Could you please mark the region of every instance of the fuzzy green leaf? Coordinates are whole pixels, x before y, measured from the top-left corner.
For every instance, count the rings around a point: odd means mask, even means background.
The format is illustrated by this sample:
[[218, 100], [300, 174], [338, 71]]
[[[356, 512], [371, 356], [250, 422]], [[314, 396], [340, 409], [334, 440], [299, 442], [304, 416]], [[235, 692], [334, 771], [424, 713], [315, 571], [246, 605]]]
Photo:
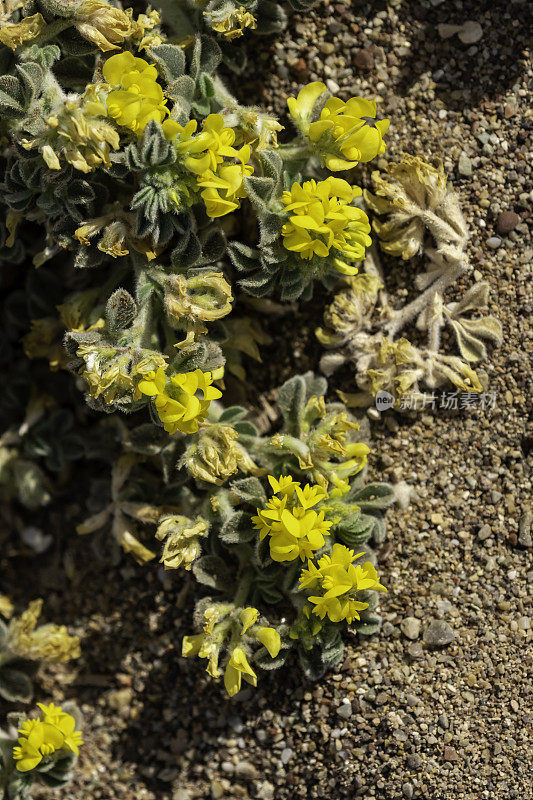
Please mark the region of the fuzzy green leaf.
[[226, 591], [231, 590], [233, 579], [224, 560], [218, 556], [212, 555], [205, 555], [196, 560], [192, 568], [196, 579], [202, 584], [221, 591]]
[[372, 483], [367, 485], [362, 489], [350, 496], [350, 500], [356, 503], [362, 511], [370, 512], [389, 508], [395, 501], [395, 495], [393, 487], [385, 483]]
[[171, 84], [177, 79], [184, 75], [186, 61], [183, 49], [177, 45], [164, 43], [148, 49], [147, 53], [155, 62], [157, 68], [167, 84]]
[[110, 332], [114, 334], [121, 330], [130, 326], [135, 318], [137, 312], [137, 308], [134, 298], [124, 289], [119, 287], [110, 297], [107, 302], [105, 312], [106, 324]]
[[0, 695], [6, 700], [11, 703], [18, 702], [26, 703], [30, 701], [33, 695], [33, 690], [32, 683], [27, 674], [13, 667], [7, 665], [0, 668]]
[[254, 477], [247, 477], [233, 481], [230, 485], [231, 491], [242, 501], [256, 507], [266, 504], [267, 497], [263, 487], [258, 478]]

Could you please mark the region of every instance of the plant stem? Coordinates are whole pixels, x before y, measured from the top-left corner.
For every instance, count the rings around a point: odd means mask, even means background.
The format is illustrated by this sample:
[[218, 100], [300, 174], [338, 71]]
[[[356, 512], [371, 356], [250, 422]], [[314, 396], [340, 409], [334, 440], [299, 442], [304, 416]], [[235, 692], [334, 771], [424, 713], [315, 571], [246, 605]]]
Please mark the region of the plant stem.
[[313, 154], [310, 147], [306, 143], [300, 144], [295, 144], [289, 143], [287, 144], [281, 144], [277, 149], [277, 151], [284, 160], [308, 160]]
[[449, 269], [446, 273], [436, 280], [417, 298], [403, 308], [393, 312], [390, 320], [384, 327], [385, 331], [391, 339], [409, 322], [421, 312], [430, 301], [436, 292], [442, 292], [462, 274], [466, 271], [466, 266], [461, 263]]
[[248, 596], [252, 582], [254, 574], [253, 570], [248, 568], [242, 571], [237, 589], [233, 601], [234, 605], [237, 607], [244, 605]]

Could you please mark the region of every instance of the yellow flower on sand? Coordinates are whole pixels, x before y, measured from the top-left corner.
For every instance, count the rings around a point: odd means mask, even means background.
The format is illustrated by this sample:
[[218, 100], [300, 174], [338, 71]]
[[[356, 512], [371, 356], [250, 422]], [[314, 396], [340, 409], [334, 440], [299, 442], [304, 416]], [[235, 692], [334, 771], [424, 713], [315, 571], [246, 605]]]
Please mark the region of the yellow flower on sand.
[[332, 97], [327, 100], [321, 110], [318, 119], [312, 121], [314, 106], [326, 91], [326, 86], [317, 80], [302, 88], [297, 98], [288, 98], [288, 105], [291, 116], [297, 126], [307, 139], [328, 169], [335, 171], [349, 169], [361, 162], [367, 162], [385, 151], [383, 137], [389, 126], [389, 120], [376, 120], [377, 107], [374, 101], [356, 97], [345, 102], [338, 98]]
[[354, 199], [362, 194], [361, 189], [341, 179], [331, 176], [325, 180], [318, 182], [312, 180], [293, 184], [290, 191], [285, 191], [281, 198], [290, 219], [282, 227], [283, 243], [286, 249], [298, 253], [301, 258], [309, 260], [316, 256], [326, 258], [333, 252], [333, 264], [339, 272], [349, 275], [356, 275], [357, 269], [351, 262], [364, 260], [365, 250], [371, 243], [369, 220], [365, 212], [351, 204]]
[[282, 476], [278, 481], [270, 475], [268, 478], [275, 495], [269, 500], [263, 509], [257, 509], [257, 516], [252, 518], [255, 528], [259, 530], [261, 540], [270, 535], [270, 556], [276, 562], [291, 561], [299, 557], [303, 560], [311, 557], [313, 552], [324, 546], [325, 540], [333, 523], [324, 519], [324, 511], [317, 512], [313, 507], [326, 498], [327, 494], [322, 487], [307, 485], [302, 489], [299, 483], [294, 481], [286, 476]]
[[104, 80], [113, 88], [106, 100], [108, 113], [118, 124], [129, 128], [140, 135], [150, 120], [163, 121], [168, 114], [162, 88], [157, 82], [158, 73], [156, 67], [143, 59], [135, 57], [128, 51], [109, 57], [104, 64], [103, 71]]
[[58, 751], [63, 751], [65, 755], [69, 752], [78, 754], [79, 748], [83, 743], [81, 733], [75, 730], [76, 722], [73, 716], [63, 711], [60, 706], [56, 706], [52, 703], [48, 705], [38, 703], [41, 713], [41, 719], [28, 719], [23, 722], [19, 731], [18, 743], [13, 749], [13, 756], [18, 772], [26, 772], [30, 771], [39, 765], [43, 759], [47, 760]]
[[138, 389], [143, 394], [154, 398], [156, 410], [163, 424], [165, 431], [172, 434], [179, 430], [184, 433], [192, 433], [198, 431], [198, 423], [205, 418], [211, 401], [219, 398], [223, 395], [218, 389], [212, 386], [213, 376], [211, 372], [203, 372], [199, 369], [186, 373], [175, 375], [168, 380], [164, 370], [160, 367], [157, 371], [148, 373], [144, 379], [139, 382]]
[[375, 567], [369, 560], [362, 565], [354, 565], [353, 562], [365, 553], [356, 553], [343, 545], [335, 543], [330, 554], [318, 559], [318, 565], [309, 560], [307, 569], [302, 570], [300, 580], [300, 588], [313, 590], [321, 592], [308, 597], [309, 602], [313, 605], [312, 612], [322, 619], [326, 616], [333, 622], [345, 620], [350, 623], [355, 619], [359, 619], [359, 611], [366, 609], [369, 604], [357, 600], [357, 592], [366, 590], [387, 591], [380, 583]]
[[249, 664], [244, 650], [241, 646], [237, 646], [233, 650], [230, 658], [227, 664], [224, 675], [224, 684], [229, 696], [232, 697], [240, 691], [242, 679], [243, 678], [254, 687], [257, 685], [257, 675]]

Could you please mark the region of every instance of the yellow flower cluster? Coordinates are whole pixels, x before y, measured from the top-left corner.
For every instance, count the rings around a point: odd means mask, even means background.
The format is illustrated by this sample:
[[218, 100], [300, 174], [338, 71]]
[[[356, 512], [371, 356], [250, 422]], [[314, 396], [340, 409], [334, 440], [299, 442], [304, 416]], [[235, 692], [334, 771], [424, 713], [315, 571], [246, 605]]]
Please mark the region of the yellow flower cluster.
[[103, 73], [104, 79], [112, 88], [106, 99], [108, 114], [120, 125], [127, 127], [136, 133], [141, 134], [150, 120], [162, 122], [169, 113], [161, 86], [157, 81], [158, 74], [155, 66], [140, 58], [133, 56], [131, 52], [127, 51], [112, 56], [104, 62]]
[[48, 117], [45, 130], [32, 139], [23, 139], [21, 143], [26, 150], [38, 147], [49, 169], [60, 170], [62, 166], [61, 161], [65, 160], [76, 169], [86, 174], [101, 166], [110, 167], [110, 151], [119, 149], [119, 134], [111, 123], [101, 118], [106, 116], [106, 109], [103, 104], [91, 98], [91, 91], [87, 91], [79, 102], [66, 101], [60, 111]]
[[37, 627], [37, 621], [42, 609], [43, 601], [39, 599], [30, 603], [28, 609], [17, 618], [11, 620], [8, 630], [8, 646], [14, 653], [28, 659], [43, 660], [55, 663], [64, 662], [80, 656], [80, 641], [78, 637], [69, 635], [65, 626], [59, 626], [55, 624], [47, 624]]
[[365, 248], [371, 245], [370, 226], [367, 215], [360, 209], [351, 205], [352, 201], [362, 193], [359, 187], [352, 186], [344, 180], [330, 176], [326, 180], [318, 182], [310, 180], [301, 184], [293, 183], [291, 190], [283, 192], [282, 201], [290, 215], [289, 220], [282, 228], [283, 242], [286, 249], [298, 253], [302, 259], [311, 259], [316, 255], [322, 258], [328, 257], [331, 250], [337, 251], [333, 263], [338, 272], [348, 275], [355, 275], [358, 269], [348, 262], [364, 260]]
[[[147, 374], [145, 378], [139, 382], [138, 389], [142, 394], [155, 398], [155, 407], [165, 429], [168, 433], [173, 434], [178, 430], [184, 433], [192, 433], [198, 431], [198, 423], [205, 418], [211, 401], [219, 398], [223, 395], [218, 389], [212, 386], [213, 376], [211, 372], [203, 372], [199, 369], [189, 372], [172, 376], [168, 381], [164, 369], [160, 368]], [[198, 392], [202, 394], [201, 398], [197, 397]]]
[[387, 591], [380, 583], [374, 566], [369, 560], [362, 565], [354, 565], [353, 562], [365, 553], [358, 554], [341, 544], [335, 543], [330, 554], [318, 559], [318, 565], [309, 560], [307, 569], [302, 570], [300, 581], [300, 588], [314, 590], [321, 593], [307, 597], [309, 601], [313, 605], [312, 612], [322, 619], [326, 616], [333, 622], [345, 620], [349, 623], [359, 618], [358, 612], [367, 608], [369, 604], [355, 599], [357, 592], [366, 590]]
[[[157, 81], [158, 75], [156, 67], [126, 51], [107, 58], [103, 68], [103, 78], [111, 88], [106, 100], [107, 114], [119, 124], [140, 135], [150, 120], [161, 122], [167, 140], [172, 141], [177, 151], [183, 158], [183, 167], [195, 176], [196, 186], [205, 204], [207, 213], [211, 218], [218, 218], [236, 210], [245, 194], [244, 177], [253, 174], [253, 166], [248, 163], [251, 157], [251, 148], [248, 143], [239, 148], [234, 147], [236, 135], [232, 128], [225, 127], [223, 117], [218, 114], [210, 114], [202, 121], [202, 130], [197, 134], [197, 120], [191, 120], [183, 125], [172, 119], [166, 119], [169, 113], [161, 85]], [[93, 113], [98, 106], [97, 102], [90, 104]], [[180, 204], [178, 194], [174, 191], [176, 204]], [[190, 194], [185, 186], [185, 195]]]
[[248, 163], [251, 156], [251, 145], [245, 144], [239, 149], [234, 147], [236, 135], [232, 128], [225, 128], [222, 116], [218, 114], [209, 114], [202, 123], [202, 131], [196, 135], [197, 125], [196, 120], [191, 120], [184, 127], [171, 118], [163, 123], [163, 130], [168, 140], [173, 141], [177, 151], [184, 156], [184, 167], [194, 174], [203, 199], [209, 216], [215, 218], [223, 216], [236, 210], [245, 194], [243, 181], [244, 177], [253, 173], [253, 167]]
[[18, 744], [13, 749], [13, 758], [17, 762], [16, 767], [19, 772], [26, 772], [30, 771], [39, 765], [43, 759], [48, 760], [58, 751], [63, 751], [64, 754], [70, 753], [78, 754], [79, 748], [83, 743], [81, 732], [75, 730], [76, 722], [73, 716], [63, 711], [62, 706], [56, 706], [52, 703], [48, 705], [38, 703], [41, 713], [41, 719], [28, 719], [23, 722], [19, 732]]
[[147, 353], [135, 364], [131, 352], [126, 347], [121, 350], [97, 344], [81, 344], [75, 354], [84, 360], [86, 368], [81, 373], [87, 384], [88, 393], [95, 398], [102, 397], [106, 403], [111, 404], [116, 398], [131, 394], [136, 401], [140, 396], [135, 381], [142, 380], [159, 368], [166, 367], [165, 357], [154, 351], [143, 351]]
[[326, 91], [326, 85], [317, 81], [309, 84], [300, 91], [297, 98], [288, 98], [288, 105], [291, 116], [298, 127], [314, 147], [327, 168], [333, 171], [349, 169], [361, 162], [367, 162], [385, 151], [383, 136], [389, 127], [389, 120], [376, 120], [377, 107], [375, 102], [362, 98], [351, 98], [346, 102], [334, 97], [328, 99], [324, 105], [317, 120], [311, 122], [314, 106]]
[[[220, 677], [222, 673], [219, 669], [218, 662], [222, 641], [232, 628], [234, 632], [224, 672], [224, 682], [227, 693], [231, 698], [240, 691], [243, 678], [254, 687], [257, 685], [257, 676], [248, 660], [248, 646], [243, 643], [242, 637], [247, 635], [256, 640], [266, 648], [272, 659], [278, 655], [281, 647], [281, 639], [277, 630], [271, 627], [256, 624], [260, 616], [257, 608], [249, 607], [232, 610], [228, 608], [224, 610], [213, 606], [204, 613], [204, 633], [184, 637], [182, 644], [182, 656], [187, 657], [197, 656], [208, 659], [207, 673], [214, 677]], [[236, 624], [241, 630], [235, 631]]]
[[275, 495], [268, 501], [264, 509], [257, 509], [257, 516], [252, 518], [255, 528], [259, 530], [261, 540], [270, 535], [270, 554], [272, 559], [278, 562], [291, 561], [299, 557], [303, 560], [312, 557], [313, 552], [324, 546], [325, 540], [333, 523], [325, 519], [324, 511], [317, 511], [312, 508], [328, 497], [322, 486], [307, 485], [302, 489], [299, 482], [295, 482], [290, 476], [281, 476], [278, 480], [272, 476], [267, 476]]

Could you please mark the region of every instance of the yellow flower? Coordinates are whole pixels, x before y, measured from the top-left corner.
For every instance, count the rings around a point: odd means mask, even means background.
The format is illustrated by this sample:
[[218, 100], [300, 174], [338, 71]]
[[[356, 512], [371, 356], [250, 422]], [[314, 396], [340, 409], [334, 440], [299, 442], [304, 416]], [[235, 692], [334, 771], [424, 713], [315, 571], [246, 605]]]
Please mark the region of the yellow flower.
[[17, 763], [16, 767], [19, 772], [26, 772], [32, 770], [41, 762], [43, 758], [52, 755], [56, 750], [61, 749], [64, 743], [64, 737], [61, 731], [55, 726], [45, 722], [37, 721], [28, 733], [27, 738], [23, 733], [18, 740], [18, 746], [13, 747], [13, 758]]
[[187, 145], [192, 145], [193, 141], [192, 137], [197, 129], [197, 120], [190, 120], [183, 126], [173, 119], [168, 118], [162, 124], [162, 129], [168, 141], [172, 141], [177, 149], [181, 152], [187, 152]]
[[36, 627], [38, 618], [41, 612], [43, 601], [39, 599], [30, 603], [28, 609], [18, 618], [13, 619], [10, 623], [8, 631], [8, 645], [16, 654], [29, 659], [49, 661], [55, 663], [64, 662], [80, 656], [80, 641], [78, 637], [69, 635], [65, 626], [50, 624]]
[[240, 617], [242, 624], [241, 636], [245, 634], [249, 628], [253, 626], [257, 620], [259, 616], [259, 611], [252, 607], [248, 607], [240, 610]]
[[60, 706], [56, 706], [52, 703], [48, 705], [38, 703], [41, 713], [41, 719], [28, 719], [23, 722], [19, 731], [18, 745], [13, 748], [13, 758], [17, 762], [16, 767], [19, 772], [26, 772], [30, 771], [40, 764], [43, 759], [48, 760], [57, 750], [69, 751], [77, 755], [83, 742], [80, 732], [75, 730], [76, 722], [73, 716], [63, 711]]
[[272, 559], [279, 562], [291, 561], [299, 557], [303, 560], [310, 558], [313, 552], [323, 547], [330, 528], [333, 523], [324, 519], [324, 511], [316, 511], [312, 508], [328, 496], [321, 486], [305, 486], [303, 490], [297, 482], [287, 483], [287, 478], [282, 476], [279, 481], [269, 476], [275, 495], [267, 503], [264, 509], [257, 509], [258, 515], [252, 518], [255, 528], [259, 530], [261, 540], [270, 535], [270, 554]]
[[[151, 10], [148, 14], [139, 14], [136, 20], [132, 20], [132, 37], [137, 44], [137, 48], [141, 50], [161, 44], [164, 40], [160, 31], [153, 30], [161, 24], [161, 18], [159, 12], [155, 10]], [[126, 13], [132, 15], [132, 10], [128, 9]]]
[[345, 620], [350, 623], [355, 619], [359, 619], [359, 611], [366, 609], [369, 604], [356, 600], [357, 592], [370, 590], [379, 591], [387, 591], [380, 583], [374, 565], [368, 560], [362, 565], [354, 565], [353, 562], [365, 553], [356, 553], [343, 545], [335, 543], [330, 554], [318, 559], [318, 565], [309, 560], [307, 569], [302, 570], [300, 578], [300, 589], [320, 590], [321, 594], [311, 595], [307, 598], [313, 606], [312, 612], [322, 619], [326, 616], [333, 622]]
[[268, 627], [261, 627], [256, 629], [254, 635], [267, 650], [272, 658], [275, 658], [279, 653], [281, 646], [281, 639], [279, 633], [274, 628]]
[[75, 731], [76, 722], [73, 716], [63, 711], [62, 706], [55, 706], [52, 702], [48, 705], [37, 703], [37, 705], [41, 711], [43, 718], [43, 722], [53, 725], [62, 733], [64, 738], [63, 747], [65, 747], [76, 755], [79, 753], [79, 748], [83, 743], [82, 735], [80, 731]]
[[107, 114], [105, 106], [90, 99], [91, 95], [87, 91], [79, 102], [66, 101], [58, 113], [47, 118], [47, 127], [33, 139], [22, 139], [22, 146], [28, 150], [36, 147], [40, 149], [43, 158], [50, 169], [60, 170], [62, 158], [82, 173], [88, 173], [102, 165], [107, 167], [111, 166], [110, 155], [111, 150], [117, 150], [120, 143], [118, 133], [111, 123], [101, 118]]
[[245, 652], [241, 646], [237, 646], [233, 650], [230, 658], [227, 664], [224, 675], [224, 682], [226, 690], [229, 696], [232, 697], [240, 691], [242, 677], [254, 687], [257, 685], [257, 676], [249, 664]]
[[197, 182], [199, 187], [205, 187], [201, 194], [205, 204], [208, 216], [215, 218], [223, 216], [239, 208], [239, 199], [245, 196], [244, 185], [244, 177], [253, 173], [253, 167], [247, 163], [250, 158], [251, 150], [249, 145], [244, 145], [237, 153], [238, 163], [224, 163], [219, 166], [215, 174], [212, 170], [208, 170], [198, 178]]
[[208, 531], [208, 523], [199, 516], [195, 521], [180, 515], [169, 515], [161, 518], [156, 533], [156, 539], [165, 541], [160, 562], [164, 564], [165, 569], [176, 569], [182, 566], [189, 571], [192, 565], [200, 554], [201, 550], [200, 538], [206, 536]]
[[12, 616], [14, 609], [13, 603], [8, 596], [4, 595], [0, 595], [0, 614], [8, 619]]
[[367, 215], [360, 209], [351, 205], [352, 201], [361, 194], [361, 188], [349, 185], [346, 181], [332, 176], [323, 181], [317, 182], [313, 180], [293, 184], [290, 191], [283, 192], [282, 200], [286, 210], [290, 214], [288, 222], [282, 226], [283, 243], [286, 249], [298, 253], [302, 259], [311, 260], [315, 255], [325, 259], [333, 250], [333, 265], [339, 272], [349, 275], [357, 274], [357, 269], [350, 262], [363, 260], [365, 256], [365, 248], [371, 245], [370, 226]]
[[127, 13], [117, 8], [113, 8], [109, 3], [101, 0], [85, 0], [78, 8], [75, 13], [75, 24], [78, 32], [104, 52], [119, 48], [126, 38], [132, 35], [134, 29], [131, 18]]
[[103, 69], [104, 80], [115, 89], [110, 92], [106, 100], [108, 113], [118, 124], [129, 128], [140, 135], [150, 120], [163, 121], [168, 114], [168, 110], [161, 86], [157, 82], [158, 73], [155, 66], [150, 64], [143, 59], [135, 57], [128, 51], [110, 57], [105, 63]]
[[287, 101], [290, 115], [300, 129], [308, 130], [309, 120], [316, 102], [321, 95], [326, 91], [326, 86], [321, 82], [316, 81], [308, 84], [301, 89], [297, 98], [290, 97]]
[[344, 446], [343, 451], [346, 460], [334, 466], [329, 476], [332, 483], [336, 488], [330, 492], [332, 497], [337, 497], [342, 496], [348, 492], [350, 487], [348, 479], [361, 471], [366, 464], [370, 449], [366, 444], [359, 442], [353, 442]]
[[23, 18], [20, 22], [14, 23], [3, 21], [0, 24], [0, 42], [13, 50], [13, 51], [22, 44], [35, 38], [46, 28], [47, 24], [41, 13], [37, 13]]
[[171, 119], [165, 120], [163, 130], [167, 139], [173, 142], [176, 149], [183, 157], [183, 166], [195, 176], [198, 189], [204, 189], [201, 193], [208, 215], [213, 218], [221, 217], [237, 209], [241, 198], [245, 196], [244, 185], [244, 177], [253, 173], [253, 167], [248, 163], [251, 156], [251, 149], [249, 144], [237, 149], [233, 146], [235, 141], [235, 130], [225, 127], [223, 117], [218, 114], [211, 114], [202, 122], [202, 131], [195, 135], [197, 124], [193, 119], [184, 126]]
[[[163, 368], [159, 368], [156, 372], [149, 372], [144, 379], [139, 382], [138, 389], [142, 394], [155, 398], [155, 407], [166, 431], [171, 434], [179, 430], [184, 433], [192, 433], [198, 431], [198, 422], [205, 419], [211, 401], [219, 398], [223, 395], [219, 390], [212, 386], [213, 377], [211, 372], [203, 372], [199, 369], [187, 373], [175, 375], [168, 382]], [[197, 393], [201, 393], [201, 398], [197, 397]]]
[[194, 656], [198, 654], [203, 643], [205, 638], [204, 634], [198, 634], [194, 635], [187, 635], [183, 637], [182, 644], [182, 657], [190, 657]]
[[389, 126], [389, 120], [376, 120], [377, 107], [375, 102], [362, 98], [351, 98], [346, 102], [334, 97], [328, 99], [324, 105], [317, 120], [311, 121], [314, 107], [319, 98], [327, 91], [325, 85], [320, 82], [314, 82], [301, 89], [297, 99], [289, 97], [288, 104], [291, 116], [327, 168], [333, 171], [350, 169], [360, 162], [367, 162], [385, 151], [383, 137]]
[[222, 163], [224, 158], [239, 158], [239, 153], [233, 146], [235, 139], [235, 130], [224, 127], [224, 118], [218, 114], [210, 114], [202, 121], [202, 131], [191, 141], [185, 141], [182, 145], [178, 142], [176, 146], [179, 152], [184, 152], [188, 154], [185, 160], [185, 167], [191, 172], [200, 176], [208, 170], [216, 171], [218, 165]]
[[214, 12], [204, 14], [210, 18], [211, 27], [216, 31], [223, 34], [229, 40], [242, 36], [245, 28], [257, 29], [257, 22], [253, 15], [241, 6], [225, 16], [221, 17], [220, 13]]

